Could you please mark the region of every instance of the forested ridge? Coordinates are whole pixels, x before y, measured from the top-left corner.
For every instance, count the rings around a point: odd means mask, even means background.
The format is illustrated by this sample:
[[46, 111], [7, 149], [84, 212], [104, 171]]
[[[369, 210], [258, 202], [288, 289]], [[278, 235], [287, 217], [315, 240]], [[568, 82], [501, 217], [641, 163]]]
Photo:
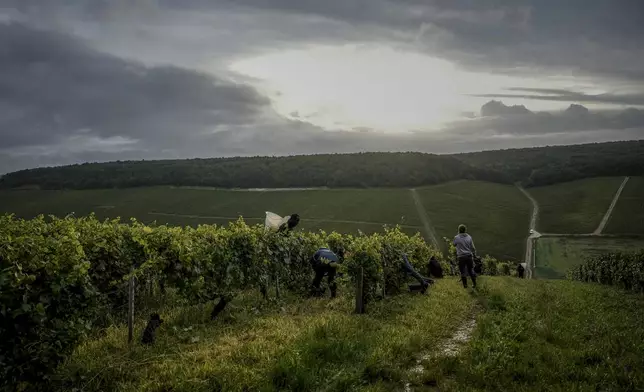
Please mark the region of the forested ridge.
[[6, 174], [0, 180], [0, 188], [33, 187], [43, 189], [89, 189], [168, 185], [179, 186], [201, 186], [225, 188], [335, 187], [401, 187], [430, 185], [460, 179], [467, 179], [507, 183], [520, 182], [527, 186], [545, 185], [596, 176], [638, 176], [644, 174], [644, 141], [617, 142], [488, 151], [450, 155], [439, 155], [420, 153], [390, 153], [384, 152], [288, 156], [284, 157], [250, 157], [112, 162], [106, 163], [89, 163], [56, 167], [29, 169]]
[[546, 185], [590, 177], [613, 176], [639, 176], [644, 175], [644, 140], [633, 141], [601, 143], [516, 149], [497, 150], [463, 154], [457, 154], [453, 156], [477, 168], [501, 172], [506, 176], [514, 181], [519, 181], [526, 186], [533, 186]]
[[476, 168], [453, 157], [418, 153], [357, 153], [351, 154], [307, 155], [279, 157], [252, 157], [143, 161], [124, 161], [105, 163], [92, 163], [59, 167], [24, 170], [5, 175], [0, 181], [0, 188], [35, 186], [45, 189], [82, 189], [163, 185], [232, 188], [328, 187], [396, 187], [430, 185], [460, 179], [474, 179], [498, 182], [510, 181], [497, 171]]

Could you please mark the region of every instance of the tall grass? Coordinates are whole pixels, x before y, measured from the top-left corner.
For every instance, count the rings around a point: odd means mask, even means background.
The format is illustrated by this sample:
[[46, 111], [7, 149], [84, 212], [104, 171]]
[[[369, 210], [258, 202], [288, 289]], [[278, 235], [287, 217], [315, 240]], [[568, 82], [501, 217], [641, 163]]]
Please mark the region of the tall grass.
[[414, 380], [414, 391], [432, 390], [449, 391], [635, 391], [644, 389], [644, 328], [642, 313], [644, 298], [638, 295], [631, 295], [612, 288], [567, 281], [545, 281], [502, 278], [488, 278], [480, 287], [478, 300], [485, 311], [480, 315], [474, 337], [458, 358], [433, 358], [424, 363], [427, 372]]
[[[158, 331], [158, 341], [154, 347], [145, 347], [136, 342], [131, 348], [126, 343], [127, 329], [123, 326], [110, 327], [101, 337], [82, 344], [58, 371], [56, 389], [61, 391], [76, 388], [86, 391], [289, 391], [325, 390], [334, 391], [368, 389], [383, 383], [396, 383], [403, 379], [406, 369], [416, 353], [429, 349], [441, 340], [447, 338], [472, 309], [475, 304], [454, 278], [437, 282], [429, 295], [399, 295], [374, 303], [365, 315], [352, 315], [353, 299], [351, 288], [344, 288], [338, 299], [312, 299], [304, 301], [299, 298], [291, 297], [259, 307], [260, 299], [250, 293], [235, 300], [220, 320], [212, 322], [207, 319], [208, 311], [201, 306], [187, 307], [170, 307], [162, 313], [166, 321]], [[137, 325], [137, 336], [144, 326]]]

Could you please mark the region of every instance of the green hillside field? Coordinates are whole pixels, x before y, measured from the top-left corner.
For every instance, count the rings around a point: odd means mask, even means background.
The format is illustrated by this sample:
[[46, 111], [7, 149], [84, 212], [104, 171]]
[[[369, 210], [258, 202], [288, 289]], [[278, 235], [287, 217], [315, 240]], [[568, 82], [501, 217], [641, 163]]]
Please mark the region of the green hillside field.
[[537, 225], [537, 230], [543, 233], [579, 234], [592, 233], [599, 225], [624, 177], [599, 177], [528, 189], [531, 194], [537, 201], [540, 209]]
[[432, 225], [440, 238], [445, 237], [452, 238], [457, 232], [458, 225], [462, 223], [467, 225], [470, 233], [480, 254], [491, 254], [498, 258], [510, 260], [522, 260], [529, 224], [532, 204], [515, 186], [473, 181], [462, 181], [429, 187], [418, 190]]
[[[376, 302], [365, 315], [352, 315], [351, 295], [344, 290], [338, 299], [287, 299], [281, 304], [257, 308], [257, 298], [239, 297], [227, 310], [224, 317], [215, 322], [207, 320], [207, 310], [195, 307], [172, 307], [163, 311], [165, 322], [157, 332], [157, 345], [148, 348], [136, 342], [128, 348], [126, 326], [112, 326], [103, 335], [81, 344], [59, 369], [51, 386], [52, 390], [115, 391], [327, 391], [403, 391], [406, 383], [414, 391], [597, 391], [640, 390], [644, 388], [644, 358], [641, 354], [644, 326], [641, 321], [642, 296], [626, 293], [615, 288], [575, 282], [483, 277], [477, 292], [464, 291], [455, 279], [442, 279], [427, 296], [407, 294]], [[455, 331], [474, 318], [474, 330], [461, 338], [461, 343], [452, 343]], [[136, 328], [137, 337], [144, 325], [138, 324]]]
[[119, 217], [126, 219], [133, 217], [147, 223], [155, 221], [161, 224], [181, 225], [224, 224], [241, 216], [250, 224], [263, 223], [266, 211], [271, 211], [283, 216], [296, 212], [302, 216], [301, 228], [308, 230], [322, 229], [348, 233], [381, 231], [384, 224], [392, 225], [401, 224], [406, 232], [417, 232], [420, 225], [414, 205], [407, 189], [267, 191], [242, 191], [152, 187], [101, 190], [59, 191], [0, 191], [0, 207], [3, 212], [13, 212], [19, 216], [29, 218], [39, 214], [53, 214], [61, 217], [73, 211], [77, 215], [85, 215], [94, 212], [101, 218]]
[[644, 234], [644, 177], [631, 177], [622, 192], [605, 229], [605, 233], [622, 234]]
[[555, 279], [561, 279], [566, 277], [566, 273], [569, 269], [582, 263], [585, 257], [594, 256], [609, 252], [632, 252], [644, 249], [644, 238], [612, 237], [604, 237], [589, 236], [585, 237], [542, 237], [537, 239], [535, 252], [536, 278]]
[[[349, 189], [266, 191], [249, 191], [159, 187], [94, 190], [0, 190], [0, 212], [14, 213], [21, 217], [30, 218], [39, 214], [64, 216], [72, 212], [79, 216], [95, 212], [99, 218], [132, 217], [144, 222], [177, 225], [224, 224], [241, 216], [250, 224], [263, 223], [266, 211], [271, 211], [283, 216], [297, 212], [302, 218], [301, 229], [335, 231], [343, 233], [373, 232], [382, 231], [384, 225], [400, 225], [407, 234], [419, 233], [428, 238], [409, 189]], [[469, 226], [480, 252], [502, 259], [518, 259], [522, 257], [530, 210], [530, 202], [513, 186], [474, 181], [459, 181], [431, 187], [419, 188], [418, 191], [429, 217], [439, 236], [453, 236], [459, 223], [464, 222]]]

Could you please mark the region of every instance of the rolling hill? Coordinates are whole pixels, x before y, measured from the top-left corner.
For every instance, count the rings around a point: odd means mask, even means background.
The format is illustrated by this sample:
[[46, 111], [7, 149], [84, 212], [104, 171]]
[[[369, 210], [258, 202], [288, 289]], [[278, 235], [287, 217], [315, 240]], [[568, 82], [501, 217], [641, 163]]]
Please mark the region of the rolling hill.
[[475, 240], [475, 244], [478, 250], [482, 255], [489, 254], [504, 260], [523, 261], [523, 251], [530, 221], [531, 203], [515, 186], [472, 181], [461, 181], [420, 189], [419, 193], [431, 222], [439, 238], [447, 237], [451, 239], [456, 234], [458, 225], [464, 223]]
[[444, 249], [443, 237], [452, 237], [459, 223], [467, 223], [481, 253], [489, 254], [501, 259], [518, 260], [522, 257], [531, 204], [514, 186], [477, 181], [459, 181], [445, 184], [416, 189], [426, 211], [419, 212], [410, 189], [338, 189], [259, 191], [245, 191], [159, 187], [145, 187], [122, 189], [82, 190], [12, 190], [0, 191], [0, 212], [12, 213], [25, 218], [51, 214], [61, 217], [73, 212], [78, 216], [94, 213], [100, 218], [133, 217], [143, 222], [176, 225], [225, 224], [241, 216], [250, 224], [263, 223], [266, 210], [283, 215], [298, 213], [302, 218], [301, 229], [334, 231], [357, 234], [359, 230], [366, 233], [382, 231], [384, 225], [401, 225], [403, 231], [410, 234], [420, 232], [427, 240], [431, 240], [421, 217], [425, 213], [438, 235], [438, 245]]
[[509, 181], [497, 172], [476, 168], [453, 157], [418, 153], [359, 153], [353, 154], [311, 155], [276, 157], [222, 158], [151, 161], [130, 161], [86, 164], [25, 170], [7, 174], [0, 179], [0, 188], [34, 187], [41, 189], [87, 189], [168, 185], [177, 186], [199, 186], [225, 188], [348, 187], [398, 187], [427, 185], [465, 178], [503, 182]]
[[637, 234], [644, 235], [644, 177], [631, 177], [625, 187], [614, 209], [611, 217], [607, 224], [605, 232], [615, 234]]
[[94, 163], [46, 168], [29, 169], [7, 174], [0, 178], [0, 189], [28, 187], [42, 189], [93, 189], [167, 185], [182, 186], [205, 186], [227, 188], [337, 187], [416, 187], [466, 179], [506, 183], [521, 182], [526, 186], [546, 185], [591, 177], [608, 176], [637, 176], [644, 173], [644, 141], [632, 141], [565, 146], [502, 150], [450, 155], [437, 155], [418, 153], [369, 153], [268, 157], [250, 157]]
[[608, 208], [623, 179], [619, 177], [599, 177], [580, 180], [560, 184], [531, 188], [530, 193], [538, 202], [540, 207], [537, 230], [543, 233], [565, 233], [578, 234], [591, 233], [597, 228]]

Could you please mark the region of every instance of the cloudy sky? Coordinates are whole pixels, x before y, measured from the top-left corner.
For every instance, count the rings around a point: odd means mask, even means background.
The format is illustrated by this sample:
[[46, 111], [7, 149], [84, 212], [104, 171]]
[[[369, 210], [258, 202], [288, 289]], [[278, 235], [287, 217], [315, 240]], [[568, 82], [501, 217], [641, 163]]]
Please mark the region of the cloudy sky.
[[644, 138], [644, 0], [107, 0], [0, 0], [0, 173], [36, 166], [112, 160], [370, 151], [416, 151], [447, 153], [488, 149]]

